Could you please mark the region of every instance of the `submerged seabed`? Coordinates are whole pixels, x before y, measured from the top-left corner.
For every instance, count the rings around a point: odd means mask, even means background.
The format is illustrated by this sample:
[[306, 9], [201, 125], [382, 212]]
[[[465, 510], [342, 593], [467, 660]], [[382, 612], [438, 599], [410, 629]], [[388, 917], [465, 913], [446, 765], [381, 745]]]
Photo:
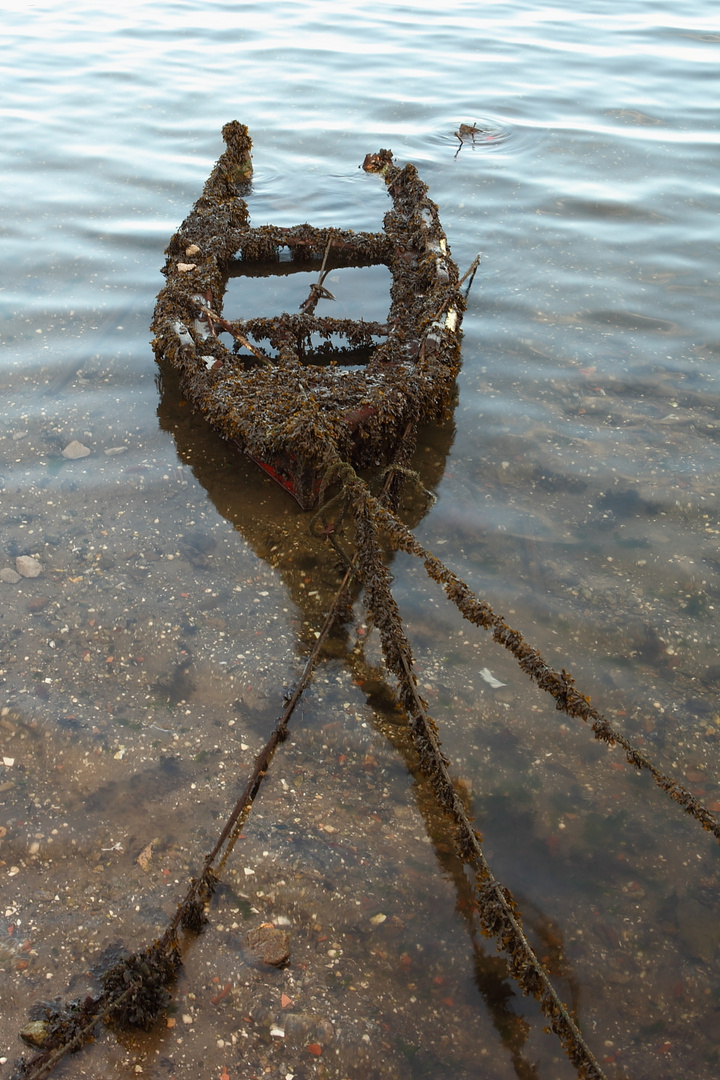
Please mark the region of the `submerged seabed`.
[[[32, 1001], [82, 995], [95, 988], [104, 950], [142, 947], [161, 932], [239, 793], [319, 627], [340, 573], [329, 550], [307, 536], [307, 516], [192, 415], [166, 372], [161, 388], [160, 426], [138, 408], [133, 433], [118, 438], [85, 412], [87, 456], [71, 462], [62, 456], [69, 428], [43, 416], [2, 437], [16, 458], [4, 492], [6, 561], [30, 553], [43, 567], [39, 576], [3, 586], [3, 827], [3, 1038], [11, 1046]], [[517, 997], [492, 944], [479, 934], [467, 881], [414, 759], [382, 667], [378, 643], [359, 602], [348, 624], [335, 636], [224, 873], [205, 934], [188, 942], [169, 1019], [148, 1035], [107, 1035], [66, 1068], [125, 1077], [136, 1066], [158, 1077], [282, 1072], [300, 1076], [521, 1076], [537, 1061], [542, 1075], [573, 1075], [531, 1004]], [[611, 1075], [646, 1075], [657, 1054], [711, 1062], [716, 1018], [713, 979], [720, 940], [714, 915], [714, 847], [693, 822], [576, 722], [561, 718], [496, 647], [455, 616], [420, 568], [396, 559], [397, 591], [418, 657], [421, 682], [459, 781], [473, 806], [494, 872], [515, 891], [533, 941]], [[717, 810], [718, 790], [711, 760], [720, 720], [703, 688], [713, 676], [706, 594], [687, 576], [681, 605], [613, 578], [574, 578], [560, 544], [539, 560], [530, 540], [503, 545], [496, 533], [465, 546], [461, 492], [451, 503], [459, 561], [521, 584], [505, 613], [558, 665], [583, 646], [596, 703]], [[291, 931], [291, 964], [281, 972], [256, 963], [246, 945], [245, 932], [266, 920]], [[445, 467], [451, 428], [426, 433], [417, 464], [431, 486]], [[500, 460], [487, 488], [505, 484], [508, 507], [523, 502], [522, 464]], [[651, 531], [654, 514], [627, 495], [632, 515], [606, 497], [598, 511]], [[574, 485], [555, 473], [552, 500], [571, 513]], [[627, 660], [639, 656], [651, 697], [641, 701]], [[538, 576], [554, 584], [552, 613], [538, 602]], [[644, 620], [661, 609], [667, 630], [653, 638]], [[98, 368], [79, 377], [112, 384], [113, 372]], [[650, 540], [618, 549], [635, 562]], [[685, 632], [688, 606], [696, 631], [690, 657]], [[698, 517], [698, 544], [709, 527]]]
[[[717, 70], [717, 12], [707, 2], [540, 7], [530, 0], [472, 5], [276, 3], [64, 4], [43, 0], [4, 13], [3, 233], [0, 470], [0, 570], [14, 571], [18, 555], [37, 558], [40, 576], [0, 583], [0, 1060], [9, 1074], [32, 1002], [83, 996], [119, 947], [141, 948], [160, 932], [214, 840], [313, 642], [338, 577], [334, 555], [307, 537], [307, 521], [287, 497], [194, 419], [165, 374], [157, 386], [148, 333], [164, 247], [198, 196], [231, 118], [248, 124], [256, 144], [251, 220], [379, 229], [387, 197], [357, 166], [384, 145], [421, 169], [461, 270], [484, 251], [467, 313], [457, 405], [446, 427], [425, 433], [415, 462], [439, 502], [406, 510], [418, 536], [529, 639], [646, 752], [718, 812], [719, 435], [715, 248], [717, 115], [708, 87]], [[228, 864], [204, 935], [188, 942], [168, 1025], [147, 1034], [108, 1034], [60, 1068], [64, 1076], [282, 1078], [573, 1077], [531, 1003], [517, 997], [492, 944], [479, 936], [467, 884], [411, 756], [361, 601], [327, 653]], [[418, 565], [397, 556], [391, 566], [425, 694], [497, 875], [514, 891], [530, 935], [610, 1078], [716, 1077], [720, 1054], [719, 847], [616, 752], [599, 747], [582, 724], [565, 720], [488, 639], [462, 622]], [[266, 920], [290, 931], [290, 966], [281, 973], [255, 964], [244, 934]], [[460, 123], [482, 132], [457, 152]], [[62, 454], [76, 440], [89, 452], [73, 460]]]

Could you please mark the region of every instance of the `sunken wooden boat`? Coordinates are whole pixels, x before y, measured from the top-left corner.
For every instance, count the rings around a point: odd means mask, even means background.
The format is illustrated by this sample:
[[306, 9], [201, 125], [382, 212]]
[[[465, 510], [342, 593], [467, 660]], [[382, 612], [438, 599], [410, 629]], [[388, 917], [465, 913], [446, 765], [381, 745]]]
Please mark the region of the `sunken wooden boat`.
[[[460, 360], [460, 327], [465, 303], [437, 210], [412, 163], [399, 168], [385, 149], [366, 157], [362, 168], [383, 178], [392, 201], [381, 232], [360, 232], [335, 228], [251, 226], [246, 200], [252, 173], [250, 137], [246, 126], [231, 121], [221, 131], [227, 147], [214, 168], [198, 201], [168, 245], [164, 272], [168, 282], [158, 297], [152, 326], [156, 359], [169, 361], [179, 373], [184, 394], [222, 437], [235, 443], [293, 495], [304, 510], [313, 507], [326, 470], [341, 460], [358, 469], [381, 467], [396, 456], [421, 423], [442, 417], [451, 401]], [[319, 267], [318, 280], [298, 310], [271, 317], [242, 319], [222, 311], [228, 277], [284, 259], [303, 271]], [[386, 323], [318, 316], [315, 309], [332, 298], [322, 283], [329, 267], [385, 264], [393, 275]], [[363, 366], [313, 361], [318, 342], [338, 342], [369, 349], [369, 360]]]

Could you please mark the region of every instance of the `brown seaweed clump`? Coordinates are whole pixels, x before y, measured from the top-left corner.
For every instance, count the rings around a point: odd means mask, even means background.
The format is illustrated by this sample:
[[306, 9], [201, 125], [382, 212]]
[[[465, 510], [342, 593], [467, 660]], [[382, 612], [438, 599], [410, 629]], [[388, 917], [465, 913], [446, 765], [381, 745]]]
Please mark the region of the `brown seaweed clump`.
[[156, 943], [141, 952], [127, 955], [107, 971], [103, 977], [103, 998], [110, 1003], [104, 1019], [117, 1028], [138, 1027], [149, 1031], [171, 999], [169, 987], [176, 978], [181, 966], [180, 954], [177, 947], [167, 948], [161, 943]]

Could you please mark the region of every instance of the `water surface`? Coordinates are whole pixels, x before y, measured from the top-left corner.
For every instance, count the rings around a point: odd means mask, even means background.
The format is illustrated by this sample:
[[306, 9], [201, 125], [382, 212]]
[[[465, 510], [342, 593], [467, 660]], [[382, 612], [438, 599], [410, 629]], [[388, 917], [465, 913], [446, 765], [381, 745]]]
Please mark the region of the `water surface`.
[[[611, 4], [431, 3], [126, 3], [117, 11], [83, 1], [31, 3], [3, 12], [2, 274], [0, 569], [29, 554], [43, 565], [40, 577], [0, 585], [2, 744], [0, 1050], [9, 1070], [31, 1002], [86, 993], [101, 951], [117, 942], [138, 949], [159, 933], [214, 839], [298, 673], [338, 578], [332, 554], [307, 537], [307, 520], [281, 490], [205, 428], [152, 357], [149, 328], [166, 243], [201, 191], [230, 118], [249, 124], [256, 144], [250, 205], [253, 221], [377, 229], [388, 204], [382, 184], [358, 170], [366, 153], [385, 147], [421, 168], [462, 271], [483, 251], [466, 318], [457, 404], [446, 424], [424, 434], [416, 463], [438, 502], [413, 518], [417, 535], [529, 639], [643, 749], [718, 812], [719, 418], [716, 243], [718, 13], [710, 3]], [[188, 945], [170, 1024], [144, 1036], [108, 1036], [65, 1067], [66, 1075], [234, 1076], [557, 1078], [575, 1075], [532, 1005], [515, 993], [492, 943], [479, 936], [467, 883], [412, 757], [361, 601], [318, 673], [226, 871], [207, 933]], [[720, 1052], [720, 936], [717, 931], [718, 847], [616, 752], [601, 749], [579, 722], [564, 719], [492, 642], [465, 625], [416, 563], [394, 558], [395, 587], [445, 749], [470, 799], [494, 872], [516, 895], [531, 935], [609, 1077], [715, 1076]], [[244, 945], [246, 930], [266, 919], [291, 929], [291, 966], [280, 974], [257, 968]], [[382, 280], [352, 284], [382, 313]], [[91, 452], [73, 461], [61, 453], [75, 439]], [[453, 134], [464, 124], [482, 131], [474, 143]]]

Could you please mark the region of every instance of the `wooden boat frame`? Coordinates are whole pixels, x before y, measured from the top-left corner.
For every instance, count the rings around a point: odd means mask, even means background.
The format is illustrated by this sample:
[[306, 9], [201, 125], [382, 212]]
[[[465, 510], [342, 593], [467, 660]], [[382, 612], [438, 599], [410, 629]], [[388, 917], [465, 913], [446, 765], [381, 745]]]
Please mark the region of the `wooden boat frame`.
[[[227, 148], [215, 166], [198, 201], [166, 248], [166, 286], [158, 296], [153, 323], [155, 354], [178, 369], [184, 394], [224, 438], [234, 441], [307, 509], [314, 505], [322, 479], [330, 465], [341, 459], [360, 469], [385, 465], [419, 423], [442, 417], [450, 402], [459, 365], [460, 330], [464, 301], [437, 209], [412, 163], [398, 168], [387, 150], [365, 157], [364, 170], [382, 175], [393, 203], [382, 232], [368, 233], [334, 228], [251, 226], [245, 199], [252, 173], [250, 136], [246, 127], [233, 120], [222, 129]], [[221, 310], [229, 272], [279, 261], [283, 248], [297, 268], [307, 270], [322, 259], [322, 273], [299, 312], [275, 317], [227, 321]], [[328, 256], [333, 266], [385, 264], [391, 273], [390, 307], [386, 324], [315, 316], [315, 306], [327, 294], [322, 284]], [[308, 363], [313, 334], [327, 342], [340, 336], [351, 347], [373, 347], [367, 366], [356, 368]], [[222, 332], [234, 338], [234, 350], [219, 339]], [[260, 343], [268, 342], [275, 355], [263, 354]]]

